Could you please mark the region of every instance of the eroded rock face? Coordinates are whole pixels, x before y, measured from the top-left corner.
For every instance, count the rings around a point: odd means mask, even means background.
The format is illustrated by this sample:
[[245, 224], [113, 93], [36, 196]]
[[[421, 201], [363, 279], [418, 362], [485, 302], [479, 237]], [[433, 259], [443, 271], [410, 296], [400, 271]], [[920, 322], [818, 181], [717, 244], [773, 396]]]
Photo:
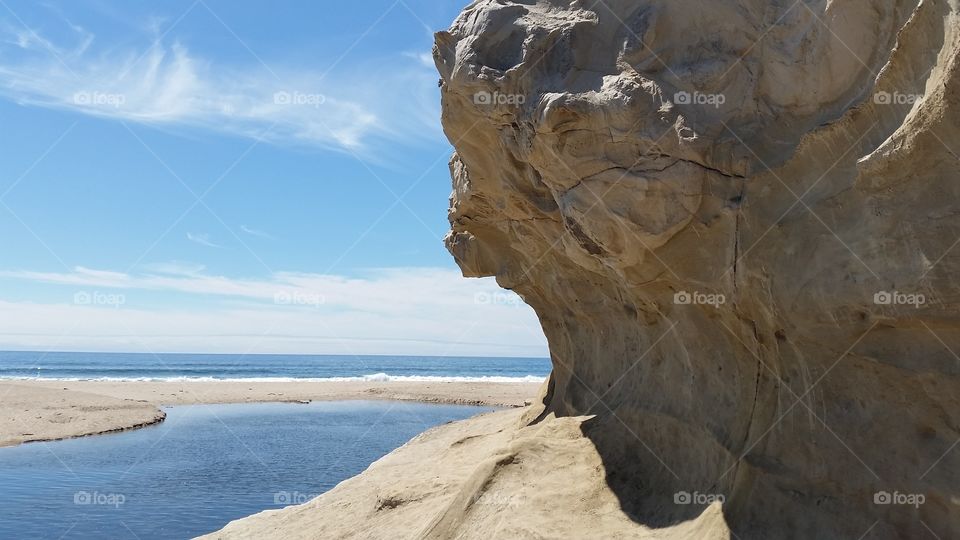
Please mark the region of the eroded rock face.
[[448, 32], [438, 33], [434, 56], [442, 77], [443, 124], [453, 146], [450, 250], [467, 276], [496, 276], [501, 285], [517, 292], [538, 312], [555, 365], [536, 422], [555, 417], [597, 415], [582, 428], [603, 460], [608, 484], [633, 522], [657, 529], [700, 517], [707, 501], [722, 497], [726, 523], [739, 538], [804, 537], [881, 537], [960, 536], [960, 370], [960, 282], [960, 139], [957, 1], [901, 0], [533, 1], [481, 0], [466, 8]]

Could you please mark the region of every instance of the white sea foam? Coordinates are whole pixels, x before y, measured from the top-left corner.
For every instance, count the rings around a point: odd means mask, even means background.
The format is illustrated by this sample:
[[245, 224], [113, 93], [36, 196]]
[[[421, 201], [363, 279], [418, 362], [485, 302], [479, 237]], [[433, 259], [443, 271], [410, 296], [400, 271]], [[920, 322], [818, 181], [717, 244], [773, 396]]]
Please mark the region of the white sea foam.
[[117, 382], [298, 382], [432, 382], [441, 383], [445, 382], [506, 383], [540, 383], [545, 380], [545, 376], [528, 375], [519, 377], [497, 376], [434, 376], [404, 375], [389, 375], [385, 373], [377, 373], [368, 375], [349, 377], [302, 378], [292, 377], [251, 377], [247, 378], [209, 377], [32, 377], [0, 377], [0, 380], [16, 380], [25, 381], [32, 380], [65, 381], [75, 382], [82, 381]]

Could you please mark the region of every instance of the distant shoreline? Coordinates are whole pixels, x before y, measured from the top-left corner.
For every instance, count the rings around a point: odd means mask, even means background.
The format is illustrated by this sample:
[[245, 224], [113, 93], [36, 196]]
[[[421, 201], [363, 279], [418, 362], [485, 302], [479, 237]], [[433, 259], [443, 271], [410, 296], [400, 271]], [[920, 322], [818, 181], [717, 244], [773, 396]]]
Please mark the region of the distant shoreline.
[[331, 382], [476, 382], [541, 383], [552, 370], [550, 359], [534, 358], [370, 356], [232, 355], [149, 354], [129, 353], [94, 354], [76, 353], [21, 353], [0, 351], [0, 382], [16, 383], [39, 380], [74, 382], [216, 382], [220, 381], [270, 383]]
[[158, 407], [197, 404], [211, 404], [324, 401], [369, 399], [502, 407], [518, 407], [528, 403], [538, 392], [541, 382], [373, 381], [285, 381], [281, 382], [235, 381], [75, 381], [37, 379], [33, 380], [0, 380], [0, 446], [10, 446], [26, 442], [47, 441], [134, 429], [162, 421], [165, 415]]
[[381, 373], [359, 376], [329, 377], [239, 377], [235, 378], [175, 376], [169, 377], [60, 377], [0, 377], [0, 384], [5, 383], [16, 384], [38, 382], [65, 383], [233, 383], [351, 383], [355, 382], [366, 383], [390, 382], [413, 383], [501, 383], [519, 384], [542, 383], [546, 377], [536, 375], [514, 376], [485, 375], [481, 376], [441, 376], [419, 375], [402, 375]]
[[25, 349], [0, 349], [0, 354], [33, 354], [44, 356], [56, 354], [111, 355], [116, 356], [133, 355], [146, 357], [167, 356], [176, 356], [189, 357], [193, 356], [224, 357], [238, 356], [249, 357], [296, 357], [300, 358], [311, 357], [344, 358], [417, 358], [440, 359], [487, 359], [522, 360], [550, 360], [549, 354], [538, 356], [497, 355], [461, 355], [401, 354], [375, 353], [352, 354], [342, 353], [301, 353], [279, 352], [215, 352], [165, 351], [118, 351], [93, 349], [89, 350], [70, 349], [58, 350], [52, 350], [44, 348], [27, 348]]

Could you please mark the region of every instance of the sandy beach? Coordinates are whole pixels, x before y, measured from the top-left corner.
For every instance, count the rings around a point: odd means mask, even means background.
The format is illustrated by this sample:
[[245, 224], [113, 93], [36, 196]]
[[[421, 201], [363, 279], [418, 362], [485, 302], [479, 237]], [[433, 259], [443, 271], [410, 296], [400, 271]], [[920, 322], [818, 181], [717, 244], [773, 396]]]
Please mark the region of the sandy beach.
[[0, 383], [0, 447], [35, 441], [47, 441], [87, 435], [102, 434], [145, 426], [162, 421], [166, 416], [156, 405], [140, 400], [119, 398], [81, 391], [67, 390], [53, 386], [45, 386], [28, 383], [18, 384]]
[[276, 402], [295, 402], [368, 399], [508, 407], [521, 406], [537, 394], [538, 383], [412, 382], [250, 382], [216, 381], [205, 382], [75, 381], [33, 380], [0, 383], [0, 446], [9, 446], [25, 442], [53, 440], [133, 429], [162, 421], [165, 415], [159, 407], [193, 404]]

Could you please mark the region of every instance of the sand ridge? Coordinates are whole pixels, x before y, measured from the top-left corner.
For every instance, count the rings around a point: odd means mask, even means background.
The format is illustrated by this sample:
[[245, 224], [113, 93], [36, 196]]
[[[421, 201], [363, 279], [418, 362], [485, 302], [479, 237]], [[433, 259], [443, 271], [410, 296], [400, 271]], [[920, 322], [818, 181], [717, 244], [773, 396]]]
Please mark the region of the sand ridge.
[[199, 382], [91, 381], [30, 380], [0, 383], [0, 447], [35, 441], [45, 441], [114, 432], [146, 426], [163, 421], [165, 414], [159, 407], [196, 404], [324, 401], [370, 399], [503, 407], [519, 407], [536, 394], [539, 383], [444, 382], [432, 383], [410, 382], [262, 382], [210, 381]]
[[9, 446], [27, 442], [48, 441], [90, 435], [109, 433], [142, 427], [163, 421], [166, 415], [156, 406], [142, 400], [105, 396], [87, 392], [63, 389], [54, 385], [42, 386], [26, 383], [22, 384], [0, 383], [0, 446]]

